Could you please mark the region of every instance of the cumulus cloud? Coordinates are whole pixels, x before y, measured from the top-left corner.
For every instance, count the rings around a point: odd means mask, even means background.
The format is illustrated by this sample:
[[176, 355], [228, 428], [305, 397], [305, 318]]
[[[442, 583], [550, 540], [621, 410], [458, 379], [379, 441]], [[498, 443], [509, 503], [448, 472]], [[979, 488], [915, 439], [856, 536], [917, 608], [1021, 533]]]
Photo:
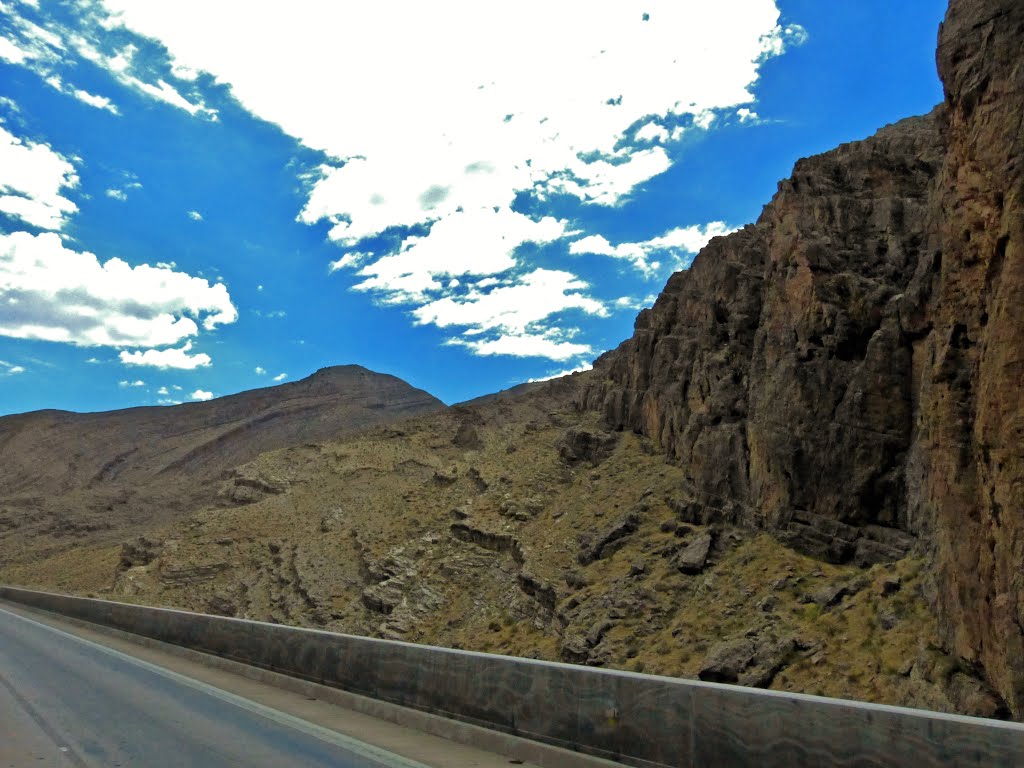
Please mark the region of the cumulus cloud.
[[254, 370], [255, 374], [261, 376], [266, 374], [266, 369], [261, 366], [256, 366]]
[[119, 386], [123, 388], [134, 387], [141, 387], [145, 386], [145, 381], [141, 380], [137, 380], [131, 381], [127, 380], [123, 380], [119, 382]]
[[363, 279], [354, 287], [358, 290], [372, 290], [380, 292], [389, 303], [425, 301], [429, 293], [439, 291], [446, 286], [442, 278], [471, 275], [480, 276], [499, 274], [516, 267], [515, 250], [525, 242], [546, 243], [560, 238], [565, 230], [565, 222], [547, 216], [538, 221], [507, 209], [478, 209], [470, 212], [458, 212], [436, 224], [428, 237], [407, 237], [399, 252], [381, 258], [359, 269], [356, 273]]
[[273, 381], [277, 382], [281, 382], [285, 380], [288, 376], [286, 373], [280, 373], [272, 378]]
[[162, 386], [157, 390], [157, 394], [162, 395], [169, 395], [170, 393], [167, 387], [166, 386]]
[[111, 198], [122, 202], [127, 200], [127, 194], [125, 191], [118, 189], [107, 189], [105, 192], [106, 196]]
[[214, 396], [213, 392], [200, 389], [197, 389], [188, 396], [195, 401], [206, 401], [211, 400]]
[[[312, 4], [254, 6], [246, 19], [253, 34], [238, 38], [234, 9], [187, 0], [170, 7], [141, 0], [106, 0], [105, 6], [128, 27], [166, 43], [180, 68], [209, 71], [228, 84], [244, 106], [312, 146], [348, 163], [320, 183], [306, 215], [346, 219], [350, 236], [382, 231], [382, 225], [427, 223], [459, 209], [508, 205], [517, 191], [560, 188], [578, 196], [612, 201], [665, 167], [664, 155], [656, 148], [621, 147], [619, 143], [633, 124], [659, 116], [667, 122], [750, 103], [760, 64], [795, 39], [779, 26], [779, 12], [773, 0], [727, 0], [713, 4], [652, 3], [645, 18], [632, 6], [575, 1], [553, 5], [538, 0], [474, 9], [457, 2], [407, 5], [397, 17], [388, 5]], [[375, 62], [374, 77], [346, 83], [343, 110], [311, 89], [295, 87], [323, 73], [363, 69], [367, 61]], [[534, 38], [538, 17], [557, 44], [538, 56], [522, 57], [521, 40]], [[267, 59], [265, 39], [293, 53]], [[354, 121], [347, 118], [354, 112], [376, 118]], [[415, 130], [408, 130], [408, 115], [416, 114]]]
[[211, 365], [211, 357], [205, 353], [189, 354], [193, 343], [189, 341], [179, 348], [170, 348], [161, 350], [153, 349], [131, 352], [122, 350], [119, 354], [120, 361], [125, 365], [148, 366], [165, 369], [193, 370], [200, 367], [207, 367]]
[[701, 225], [695, 225], [673, 229], [661, 236], [640, 242], [629, 242], [612, 245], [603, 235], [591, 235], [570, 243], [570, 254], [584, 254], [601, 255], [630, 261], [636, 269], [650, 276], [655, 276], [661, 268], [661, 262], [651, 259], [657, 256], [671, 256], [673, 269], [686, 264], [691, 260], [683, 258], [684, 254], [695, 255], [714, 237], [725, 235], [736, 230], [719, 221]]
[[42, 229], [57, 230], [62, 228], [68, 218], [78, 207], [64, 195], [65, 190], [77, 188], [79, 181], [75, 168], [70, 160], [44, 143], [39, 143], [17, 137], [0, 124], [0, 212]]
[[17, 375], [25, 372], [26, 368], [23, 366], [2, 360], [0, 360], [0, 376], [7, 375]]
[[570, 273], [558, 270], [536, 269], [513, 285], [493, 288], [488, 292], [471, 291], [466, 295], [458, 298], [444, 297], [416, 309], [412, 313], [418, 324], [432, 324], [439, 327], [462, 326], [471, 328], [476, 332], [498, 329], [511, 334], [521, 334], [553, 314], [574, 308], [590, 315], [607, 316], [607, 310], [603, 303], [582, 293], [589, 285]]
[[133, 267], [117, 257], [101, 263], [94, 254], [67, 249], [58, 234], [17, 232], [0, 236], [0, 335], [68, 343], [83, 346], [141, 347], [154, 348], [170, 345], [198, 334], [200, 327], [209, 330], [236, 321], [238, 314], [225, 287], [187, 274], [144, 264]]
[[203, 221], [203, 216], [198, 211], [192, 210], [187, 211], [187, 216], [194, 221]]
[[[802, 40], [796, 28], [781, 28], [776, 0], [728, 0], [701, 4], [656, 0], [640, 11], [628, 4], [596, 4], [579, 0], [553, 4], [537, 0], [475, 7], [455, 2], [404, 4], [400, 15], [386, 4], [256, 4], [247, 10], [247, 34], [239, 37], [234, 7], [187, 0], [171, 5], [138, 0], [103, 0], [108, 28], [119, 24], [166, 45], [172, 56], [171, 71], [179, 88], [195, 82], [198, 72], [212, 73], [247, 109], [331, 158], [309, 182], [309, 196], [298, 218], [308, 224], [326, 224], [330, 238], [346, 251], [329, 268], [350, 270], [357, 289], [371, 292], [383, 303], [418, 305], [420, 321], [448, 299], [457, 305], [478, 303], [464, 294], [466, 277], [500, 276], [510, 286], [520, 285], [533, 270], [527, 252], [566, 235], [566, 222], [523, 213], [555, 197], [567, 205], [618, 206], [674, 162], [670, 147], [689, 131], [710, 130], [719, 115], [750, 107], [762, 63]], [[328, 73], [363, 71], [372, 61], [373, 77], [348, 79], [335, 98], [325, 98], [316, 84], [328, 85]], [[538, 19], [544, 19], [545, 36], [558, 42], [537, 55], [522, 56], [522, 41], [536, 39]], [[472, 351], [525, 348], [521, 335], [507, 339], [475, 339]], [[649, 253], [607, 244], [607, 253], [649, 269]], [[128, 72], [137, 60], [131, 49], [103, 60], [112, 72]], [[150, 83], [150, 96], [170, 82], [168, 77]], [[267, 56], [268, 39], [278, 55]]]

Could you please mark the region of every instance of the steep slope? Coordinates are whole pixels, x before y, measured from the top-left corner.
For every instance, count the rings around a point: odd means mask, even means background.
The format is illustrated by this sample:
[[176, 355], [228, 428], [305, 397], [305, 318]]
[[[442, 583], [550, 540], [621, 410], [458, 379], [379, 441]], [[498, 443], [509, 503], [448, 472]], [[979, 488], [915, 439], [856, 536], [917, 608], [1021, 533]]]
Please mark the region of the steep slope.
[[[65, 536], [113, 531], [165, 522], [212, 501], [224, 473], [265, 451], [350, 434], [366, 427], [445, 407], [440, 401], [396, 378], [371, 372], [356, 365], [323, 369], [304, 380], [199, 403], [85, 414], [45, 411], [0, 418], [0, 537], [0, 552], [9, 557], [16, 547], [13, 539], [25, 541], [46, 533]], [[277, 488], [259, 487], [238, 476], [225, 502], [249, 500]]]

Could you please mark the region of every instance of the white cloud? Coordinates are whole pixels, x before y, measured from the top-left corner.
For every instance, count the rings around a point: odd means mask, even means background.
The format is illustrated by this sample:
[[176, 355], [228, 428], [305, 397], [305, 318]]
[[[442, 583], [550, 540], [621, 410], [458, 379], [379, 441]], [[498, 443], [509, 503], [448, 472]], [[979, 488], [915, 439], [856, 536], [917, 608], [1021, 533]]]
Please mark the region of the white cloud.
[[88, 364], [100, 364], [101, 362], [102, 361], [95, 357], [91, 357], [87, 359], [84, 361]]
[[557, 341], [541, 334], [505, 334], [494, 339], [482, 340], [455, 338], [448, 340], [448, 344], [467, 347], [476, 354], [482, 356], [501, 355], [517, 357], [540, 357], [560, 361], [592, 353], [592, 348], [588, 345]]
[[485, 209], [456, 213], [436, 224], [428, 237], [408, 237], [399, 252], [384, 257], [359, 269], [357, 274], [364, 279], [354, 287], [358, 290], [376, 290], [390, 302], [424, 301], [429, 292], [440, 291], [444, 286], [440, 278], [468, 275], [486, 276], [505, 272], [517, 266], [514, 251], [525, 242], [546, 243], [560, 238], [565, 230], [565, 223], [548, 217], [535, 221], [522, 214], [504, 208], [497, 211]]
[[280, 373], [272, 378], [273, 381], [278, 382], [284, 381], [288, 376], [286, 373]]
[[[346, 254], [339, 259], [329, 263], [329, 271], [333, 273], [338, 270], [344, 268], [354, 268], [371, 257], [371, 254], [354, 251]], [[263, 290], [262, 284], [257, 290]]]
[[634, 136], [636, 140], [642, 141], [667, 142], [670, 138], [670, 134], [668, 130], [656, 122], [652, 121], [647, 123], [637, 130]]
[[65, 189], [73, 189], [78, 186], [79, 180], [74, 167], [68, 159], [47, 145], [19, 138], [0, 125], [0, 211], [41, 229], [57, 230], [63, 227], [68, 216], [77, 210], [77, 205], [62, 195]]
[[203, 390], [202, 389], [198, 389], [194, 391], [188, 396], [195, 401], [206, 401], [211, 400], [214, 396], [212, 392]]
[[122, 202], [127, 200], [127, 194], [123, 190], [117, 189], [107, 189], [105, 192], [106, 196], [111, 198]]
[[[49, 28], [41, 27], [19, 14], [8, 14], [11, 20], [9, 32], [17, 41], [0, 36], [0, 58], [28, 68], [57, 90], [94, 107], [120, 114], [111, 100], [63, 83], [58, 72], [78, 64], [74, 54], [104, 68], [122, 85], [149, 97], [196, 115], [215, 120], [218, 114], [199, 100], [191, 100], [157, 73], [149, 70], [150, 62], [136, 60], [137, 46], [130, 44], [110, 53], [110, 32], [116, 25], [94, 5], [81, 2], [72, 11], [79, 17], [80, 27], [74, 31], [48, 17], [45, 22]], [[187, 68], [176, 66], [171, 69], [175, 77], [186, 80]]]
[[547, 381], [576, 373], [592, 370], [592, 364], [586, 363], [570, 369], [561, 370], [542, 377], [529, 379], [528, 382], [533, 383]]
[[688, 262], [681, 254], [696, 254], [714, 237], [728, 234], [736, 230], [719, 221], [701, 225], [695, 225], [673, 229], [661, 236], [645, 241], [612, 245], [603, 235], [591, 235], [571, 243], [569, 250], [571, 254], [585, 254], [602, 255], [630, 261], [635, 268], [650, 276], [655, 276], [661, 266], [661, 262], [651, 260], [651, 255], [665, 255], [673, 258], [673, 267], [677, 268]]
[[15, 375], [26, 372], [26, 368], [22, 366], [2, 360], [0, 360], [0, 375]]
[[133, 267], [117, 257], [101, 263], [94, 254], [67, 249], [58, 235], [51, 233], [33, 234], [18, 232], [0, 237], [0, 335], [69, 343], [81, 346], [158, 347], [169, 345], [198, 334], [200, 323], [206, 331], [237, 320], [237, 312], [225, 287], [187, 274], [144, 264]]
[[261, 376], [266, 374], [266, 369], [260, 366], [256, 366], [254, 370], [255, 374]]
[[121, 79], [126, 84], [154, 98], [170, 105], [184, 110], [192, 115], [200, 114], [213, 115], [214, 111], [207, 108], [202, 104], [196, 104], [189, 101], [185, 98], [172, 86], [162, 79], [158, 80], [155, 85], [125, 74]]
[[192, 347], [192, 342], [188, 341], [181, 348], [170, 348], [161, 350], [153, 349], [131, 352], [122, 350], [119, 354], [120, 361], [125, 365], [148, 366], [164, 369], [192, 370], [202, 367], [207, 367], [211, 365], [211, 357], [205, 353], [188, 354]]
[[[356, 272], [358, 289], [373, 292], [383, 303], [416, 304], [428, 314], [445, 298], [464, 305], [465, 276], [501, 276], [510, 286], [519, 285], [532, 268], [520, 246], [548, 243], [565, 235], [565, 223], [548, 218], [537, 221], [513, 209], [514, 203], [566, 195], [582, 204], [619, 206], [644, 183], [672, 166], [671, 145], [691, 130], [710, 130], [719, 114], [750, 106], [762, 63], [802, 40], [794, 28], [781, 28], [776, 0], [723, 0], [711, 4], [653, 0], [641, 10], [630, 4], [529, 0], [514, 4], [408, 3], [396, 14], [391, 4], [314, 3], [256, 4], [246, 8], [247, 35], [237, 35], [238, 12], [232, 5], [189, 0], [168, 4], [139, 0], [104, 0], [103, 6], [128, 28], [164, 43], [172, 54], [172, 71], [187, 84], [202, 70], [228, 86], [244, 107], [332, 158], [312, 180], [300, 221], [327, 224], [331, 238], [348, 251], [329, 266]], [[396, 242], [385, 251], [369, 255], [360, 242], [385, 233]], [[521, 41], [537, 39], [539, 19], [546, 39], [556, 41], [525, 57]], [[136, 57], [130, 50], [107, 67], [129, 71]], [[369, 71], [371, 75], [336, 83], [336, 72]], [[646, 253], [622, 255], [642, 269], [651, 265]], [[520, 341], [479, 349], [516, 348]]]
[[[634, 6], [577, 2], [552, 4], [534, 0], [483, 9], [456, 3], [406, 4], [399, 15], [389, 5], [296, 3], [289, 6], [255, 5], [247, 12], [248, 35], [237, 36], [235, 9], [188, 0], [169, 6], [144, 0], [105, 0], [127, 26], [167, 44], [180, 68], [208, 71], [227, 84], [246, 107], [314, 147], [351, 162], [341, 170], [345, 184], [334, 184], [333, 206], [314, 206], [309, 214], [350, 217], [353, 232], [378, 231], [385, 219], [392, 225], [428, 222], [458, 209], [509, 204], [512, 192], [544, 187], [567, 172], [584, 182], [579, 195], [592, 183], [609, 187], [608, 196], [620, 195], [660, 165], [645, 158], [644, 169], [619, 170], [633, 157], [650, 158], [657, 154], [624, 150], [616, 144], [632, 124], [654, 115], [672, 119], [750, 103], [761, 62], [784, 49], [787, 39], [773, 0], [725, 0], [705, 5], [660, 0], [649, 4], [647, 22]], [[373, 61], [373, 77], [345, 83], [342, 108], [309, 85], [330, 73], [363, 70]], [[559, 41], [536, 56], [522, 56], [521, 41], [535, 38], [537, 19], [544, 19], [546, 33]], [[616, 164], [590, 155], [593, 151], [616, 158]], [[274, 41], [275, 57], [267, 56], [267, 40]], [[415, 130], [408, 130], [408, 115], [416, 114]], [[429, 191], [447, 190], [443, 202]], [[375, 118], [352, 121], [353, 112]]]
[[145, 386], [145, 382], [142, 380], [137, 380], [131, 381], [127, 380], [123, 380], [119, 382], [119, 386], [123, 388], [134, 387], [141, 387]]
[[588, 285], [570, 273], [556, 270], [537, 269], [523, 277], [518, 284], [494, 288], [486, 293], [472, 291], [464, 297], [455, 298], [448, 296], [418, 308], [412, 313], [418, 324], [432, 324], [439, 327], [462, 326], [479, 331], [497, 330], [512, 334], [522, 334], [529, 328], [556, 313], [576, 308], [587, 314], [602, 317], [607, 316], [607, 310], [602, 303], [581, 293]]
[[108, 111], [116, 115], [120, 114], [119, 110], [111, 100], [105, 97], [97, 95], [68, 84], [57, 73], [45, 77], [45, 72], [39, 71], [40, 76], [44, 76], [44, 81], [54, 89], [66, 95], [71, 96], [92, 107]]
[[96, 108], [106, 110], [116, 115], [120, 113], [117, 107], [109, 98], [103, 96], [90, 93], [84, 90], [72, 87], [69, 93], [80, 101]]
[[171, 398], [165, 398], [160, 398], [157, 400], [157, 404], [162, 405], [178, 405], [182, 404], [182, 401]]
[[646, 297], [640, 298], [629, 296], [618, 297], [614, 302], [615, 307], [619, 309], [632, 309], [634, 310], [652, 306], [657, 299], [657, 295], [649, 293]]
[[199, 212], [194, 210], [189, 210], [191, 211], [187, 211], [187, 216], [194, 221], [203, 221], [203, 216]]
[[5, 37], [0, 37], [0, 59], [3, 59], [13, 64], [21, 64], [32, 57], [30, 53], [22, 49]]
[[169, 395], [170, 393], [166, 386], [162, 386], [157, 390], [157, 394], [162, 395]]

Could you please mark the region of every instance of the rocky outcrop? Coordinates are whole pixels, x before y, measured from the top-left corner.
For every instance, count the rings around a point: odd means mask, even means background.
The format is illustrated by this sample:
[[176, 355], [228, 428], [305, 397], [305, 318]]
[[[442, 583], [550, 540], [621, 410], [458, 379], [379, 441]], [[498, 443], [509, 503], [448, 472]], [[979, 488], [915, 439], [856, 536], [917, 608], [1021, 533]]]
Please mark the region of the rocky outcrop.
[[522, 565], [525, 559], [522, 548], [518, 540], [513, 535], [487, 531], [465, 523], [452, 523], [449, 529], [455, 538], [465, 542], [472, 543], [485, 549], [500, 553], [508, 553], [516, 563]]
[[558, 443], [559, 456], [569, 464], [586, 461], [595, 466], [608, 456], [615, 446], [617, 439], [616, 435], [603, 432], [593, 432], [573, 427], [568, 429]]
[[1024, 6], [1016, 0], [953, 0], [940, 36], [938, 61], [947, 99], [932, 114], [887, 126], [872, 137], [799, 162], [755, 224], [708, 244], [688, 271], [674, 274], [656, 303], [637, 317], [634, 336], [599, 360], [579, 404], [602, 411], [609, 428], [633, 430], [651, 437], [686, 472], [678, 507], [684, 520], [700, 523], [730, 523], [770, 530], [794, 547], [825, 560], [865, 565], [900, 558], [918, 543], [934, 562], [934, 601], [949, 648], [972, 669], [983, 670], [1018, 717], [1024, 716], [1024, 587], [1019, 576], [1024, 554], [1024, 262], [1024, 70], [1019, 62], [1024, 36]]
[[[597, 362], [598, 381], [583, 393], [583, 404], [601, 409], [610, 427], [631, 429], [653, 437], [687, 474], [680, 504], [695, 523], [723, 522], [782, 530], [815, 518], [856, 526], [871, 524], [908, 529], [902, 469], [911, 439], [910, 344], [899, 328], [898, 303], [913, 275], [924, 244], [929, 194], [943, 154], [936, 114], [891, 126], [870, 139], [800, 162], [756, 224], [710, 243], [687, 271], [674, 274], [654, 306], [638, 315], [634, 336]], [[833, 560], [851, 560], [854, 548], [838, 547]]]

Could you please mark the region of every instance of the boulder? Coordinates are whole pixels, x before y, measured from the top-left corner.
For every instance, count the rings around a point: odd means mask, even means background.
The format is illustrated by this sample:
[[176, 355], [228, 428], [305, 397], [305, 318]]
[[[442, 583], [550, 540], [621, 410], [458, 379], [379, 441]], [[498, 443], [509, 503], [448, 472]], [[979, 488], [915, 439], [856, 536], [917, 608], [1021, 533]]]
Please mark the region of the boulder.
[[683, 573], [692, 575], [700, 573], [705, 567], [714, 538], [712, 532], [706, 532], [701, 534], [675, 555], [671, 562], [673, 566]]

